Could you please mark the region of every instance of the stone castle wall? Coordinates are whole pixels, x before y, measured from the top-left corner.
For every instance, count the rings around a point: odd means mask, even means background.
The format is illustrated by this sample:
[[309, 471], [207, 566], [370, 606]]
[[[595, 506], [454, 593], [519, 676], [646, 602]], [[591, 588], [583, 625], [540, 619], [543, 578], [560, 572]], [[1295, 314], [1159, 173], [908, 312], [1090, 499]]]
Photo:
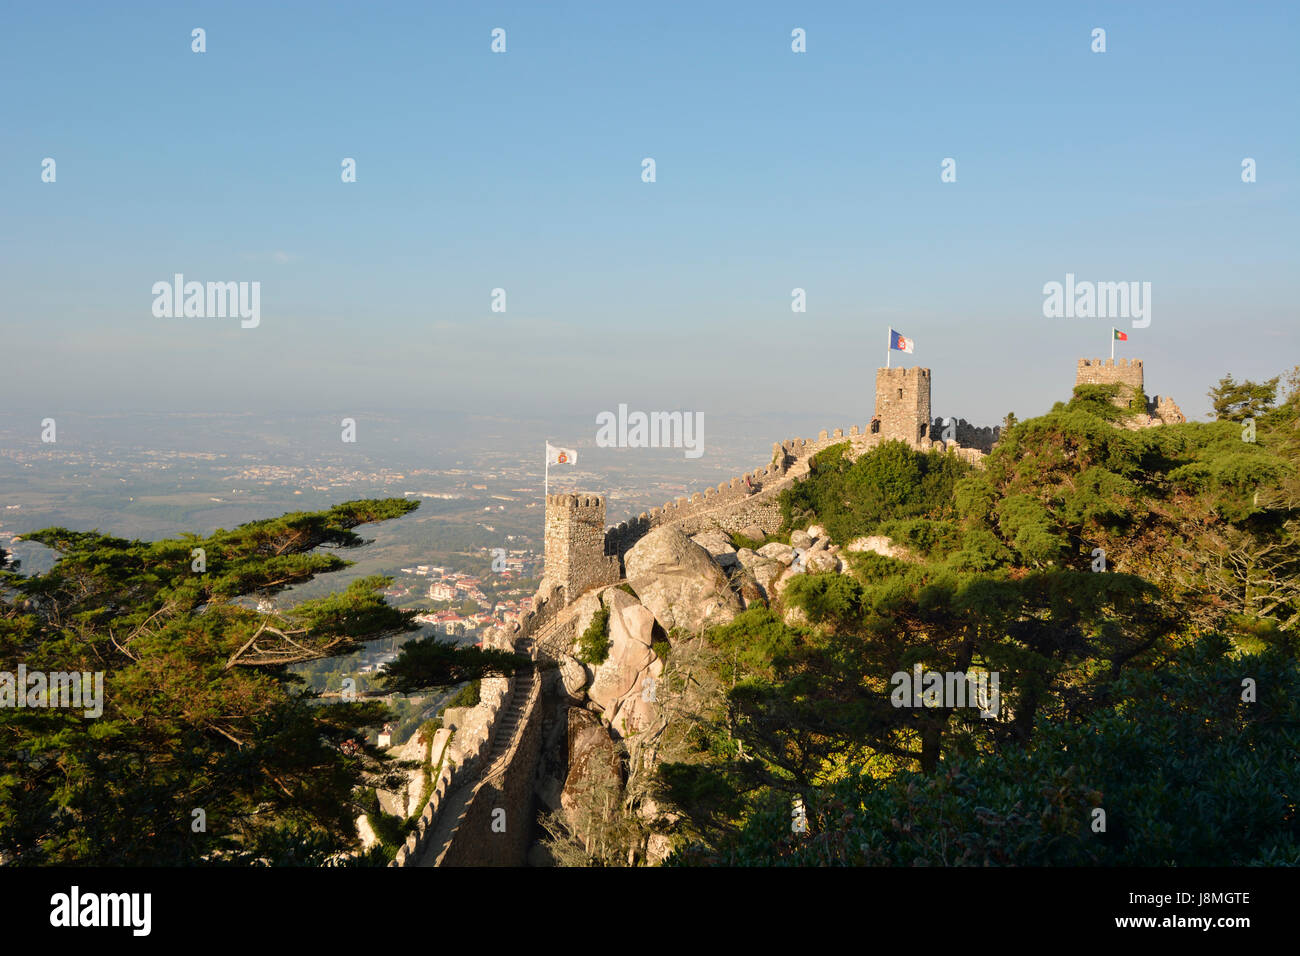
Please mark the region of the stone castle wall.
[[1075, 385], [1096, 385], [1118, 383], [1121, 387], [1115, 401], [1118, 405], [1127, 405], [1136, 391], [1143, 390], [1144, 376], [1142, 361], [1138, 359], [1105, 359], [1078, 359]]
[[426, 806], [389, 867], [413, 866], [424, 852], [441, 819], [441, 813], [450, 791], [470, 782], [481, 772], [484, 759], [491, 751], [498, 726], [497, 717], [511, 698], [514, 678], [483, 678], [480, 687], [480, 701], [465, 718], [453, 734], [446, 750], [443, 764]]
[[[789, 483], [786, 479], [791, 467], [830, 446], [848, 441], [861, 448], [873, 446], [881, 440], [879, 434], [869, 434], [864, 426], [853, 425], [846, 434], [843, 428], [821, 431], [816, 439], [792, 438], [773, 445], [772, 460], [768, 465], [725, 481], [689, 496], [680, 497], [610, 528], [606, 532], [604, 553], [621, 558], [642, 537], [653, 529], [670, 524], [680, 528], [685, 534], [694, 534], [707, 527], [720, 527], [729, 532], [737, 532], [752, 525], [774, 532], [781, 522], [781, 515], [775, 492]], [[751, 485], [758, 490], [751, 493]]]
[[[958, 418], [953, 424], [955, 441], [943, 441], [944, 419], [930, 417], [930, 370], [915, 368], [877, 370], [876, 419], [871, 425], [820, 431], [816, 439], [792, 438], [774, 445], [770, 464], [685, 498], [681, 497], [612, 527], [604, 528], [605, 501], [602, 495], [568, 494], [547, 496], [545, 523], [546, 576], [528, 615], [501, 637], [510, 647], [523, 637], [535, 638], [538, 659], [553, 659], [569, 651], [576, 637], [575, 616], [561, 617], [560, 612], [588, 589], [618, 583], [623, 555], [651, 529], [671, 524], [692, 535], [709, 526], [735, 532], [753, 526], [774, 532], [781, 522], [779, 492], [807, 472], [807, 460], [824, 449], [848, 441], [853, 458], [891, 439], [901, 440], [922, 452], [941, 450], [978, 465], [998, 440], [1000, 427], [978, 427]], [[532, 780], [540, 746], [539, 694], [543, 681], [537, 680], [527, 706], [522, 739], [482, 784], [444, 857], [445, 865], [518, 865], [524, 861], [531, 826]], [[1131, 390], [1144, 386], [1141, 360], [1079, 360], [1076, 384], [1117, 382]], [[392, 866], [402, 866], [415, 859], [438, 814], [437, 806], [454, 779], [445, 768], [421, 822]], [[496, 720], [514, 685], [504, 684], [500, 694], [493, 688], [494, 707], [484, 739], [470, 741], [478, 760], [491, 749]], [[1176, 404], [1167, 398], [1152, 401], [1153, 415], [1167, 422], [1185, 420]], [[507, 810], [507, 833], [493, 833], [491, 812], [499, 807]], [[479, 774], [484, 768], [468, 765], [459, 772]]]
[[[1127, 407], [1137, 391], [1144, 391], [1144, 371], [1142, 359], [1106, 359], [1078, 359], [1076, 385], [1117, 383], [1121, 386], [1115, 400], [1116, 405]], [[1146, 414], [1150, 422], [1138, 416], [1140, 426], [1186, 423], [1186, 418], [1177, 404], [1168, 396], [1155, 396], [1146, 400]]]
[[1001, 426], [975, 426], [963, 419], [948, 419], [937, 417], [932, 422], [931, 435], [935, 442], [943, 442], [943, 436], [951, 429], [953, 433], [953, 440], [964, 449], [976, 449], [988, 455], [1000, 436]]
[[1176, 424], [1186, 422], [1186, 418], [1177, 404], [1168, 396], [1155, 396], [1148, 404], [1148, 413], [1151, 417], [1156, 418], [1165, 424]]

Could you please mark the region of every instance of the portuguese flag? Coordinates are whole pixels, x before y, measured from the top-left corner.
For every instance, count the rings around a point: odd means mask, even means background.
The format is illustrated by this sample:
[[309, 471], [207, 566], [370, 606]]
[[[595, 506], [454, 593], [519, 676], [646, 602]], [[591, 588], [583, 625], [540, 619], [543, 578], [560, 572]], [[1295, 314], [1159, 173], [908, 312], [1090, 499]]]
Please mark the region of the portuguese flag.
[[1127, 341], [1128, 339], [1127, 334], [1118, 330], [1113, 328], [1113, 341]]

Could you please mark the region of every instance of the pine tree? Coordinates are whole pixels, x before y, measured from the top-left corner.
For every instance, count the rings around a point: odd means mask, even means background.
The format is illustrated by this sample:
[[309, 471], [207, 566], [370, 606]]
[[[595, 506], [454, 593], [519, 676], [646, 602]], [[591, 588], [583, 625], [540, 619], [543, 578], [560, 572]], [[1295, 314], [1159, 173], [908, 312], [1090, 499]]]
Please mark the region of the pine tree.
[[[399, 768], [365, 743], [364, 729], [392, 718], [379, 701], [360, 699], [322, 707], [288, 665], [349, 653], [361, 643], [414, 630], [413, 614], [388, 605], [380, 592], [392, 581], [379, 575], [356, 580], [340, 592], [280, 609], [269, 600], [280, 591], [350, 565], [335, 552], [364, 544], [354, 527], [407, 514], [416, 503], [385, 499], [352, 501], [321, 512], [297, 512], [213, 533], [146, 542], [56, 527], [24, 536], [58, 552], [52, 569], [30, 577], [0, 570], [0, 672], [102, 674], [102, 715], [87, 718], [85, 708], [0, 706], [0, 853], [14, 863], [140, 865], [212, 863], [314, 864], [356, 846], [355, 818], [367, 809], [369, 790], [396, 785]], [[519, 662], [511, 655], [420, 642], [398, 662], [391, 684], [401, 690], [509, 671]]]

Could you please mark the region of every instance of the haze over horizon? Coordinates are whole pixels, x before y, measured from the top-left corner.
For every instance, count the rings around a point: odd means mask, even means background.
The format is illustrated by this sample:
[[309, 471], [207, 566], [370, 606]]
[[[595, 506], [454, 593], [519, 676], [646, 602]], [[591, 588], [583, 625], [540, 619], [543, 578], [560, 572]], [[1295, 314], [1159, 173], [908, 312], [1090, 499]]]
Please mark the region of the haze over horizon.
[[[1148, 393], [1172, 396], [1192, 420], [1207, 416], [1206, 391], [1222, 374], [1269, 379], [1300, 357], [1297, 272], [1297, 9], [1285, 4], [1194, 4], [1197, 16], [1113, 4], [1083, 10], [1016, 4], [976, 16], [942, 5], [923, 14], [832, 5], [752, 4], [742, 19], [718, 9], [615, 9], [584, 3], [559, 12], [518, 4], [436, 11], [409, 4], [350, 9], [236, 4], [101, 10], [54, 4], [13, 9], [0, 49], [13, 98], [0, 138], [0, 282], [4, 282], [7, 404], [24, 412], [207, 411], [346, 415], [381, 407], [538, 420], [546, 430], [617, 408], [701, 411], [709, 423], [752, 418], [768, 443], [792, 420], [813, 429], [866, 421], [891, 325], [918, 343], [893, 363], [932, 368], [935, 413], [987, 424], [1038, 414], [1069, 395], [1077, 358], [1107, 356], [1112, 324], [1129, 332], [1115, 354], [1145, 360]], [[1043, 318], [1043, 286], [1069, 274], [1081, 280], [1152, 283], [1152, 323]], [[237, 318], [155, 318], [151, 286], [180, 272], [190, 281], [260, 281], [261, 324], [245, 330]], [[807, 30], [807, 53], [791, 53], [793, 28]], [[1106, 53], [1089, 50], [1094, 27], [1107, 29]], [[489, 50], [494, 27], [509, 35], [504, 55]], [[206, 30], [207, 52], [191, 52], [190, 30]], [[1258, 162], [1258, 181], [1242, 183], [1242, 158]], [[57, 160], [57, 181], [41, 182], [42, 158]], [[357, 182], [340, 181], [342, 159], [356, 159]], [[792, 289], [806, 290], [807, 312], [791, 312]], [[507, 290], [507, 312], [490, 311], [495, 288]], [[656, 159], [656, 182], [642, 182], [642, 158]], [[941, 161], [952, 157], [958, 180], [940, 182]]]

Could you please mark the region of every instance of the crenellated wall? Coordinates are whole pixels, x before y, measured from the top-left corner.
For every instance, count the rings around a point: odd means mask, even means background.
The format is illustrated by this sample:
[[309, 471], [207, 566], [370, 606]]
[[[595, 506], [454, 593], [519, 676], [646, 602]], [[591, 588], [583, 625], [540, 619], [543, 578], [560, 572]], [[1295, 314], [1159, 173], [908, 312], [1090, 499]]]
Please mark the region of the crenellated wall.
[[[978, 427], [960, 418], [951, 423], [951, 439], [944, 441], [945, 420], [930, 416], [930, 369], [877, 369], [875, 418], [869, 425], [820, 431], [815, 439], [793, 438], [775, 444], [768, 465], [605, 528], [605, 497], [593, 494], [548, 495], [545, 518], [545, 575], [531, 611], [516, 625], [495, 635], [503, 646], [516, 647], [523, 638], [532, 641], [534, 660], [551, 662], [570, 652], [576, 637], [577, 607], [567, 614], [560, 613], [586, 591], [620, 581], [623, 555], [643, 536], [657, 527], [673, 525], [689, 535], [714, 526], [733, 533], [752, 527], [774, 532], [781, 524], [779, 493], [809, 472], [809, 459], [832, 445], [848, 442], [854, 458], [888, 440], [899, 439], [921, 452], [941, 450], [978, 466], [1000, 437], [1000, 427]], [[485, 679], [477, 719], [464, 719], [452, 740], [463, 759], [444, 767], [417, 826], [391, 866], [408, 866], [431, 850], [430, 841], [451, 792], [459, 787], [457, 811], [465, 814], [447, 838], [444, 865], [518, 865], [523, 862], [532, 825], [532, 781], [540, 746], [541, 679], [532, 681], [517, 734], [511, 726], [511, 748], [488, 768], [481, 765], [494, 744], [502, 713], [516, 689], [512, 679]], [[1143, 388], [1142, 361], [1080, 359], [1075, 384], [1121, 383], [1128, 390]], [[1150, 402], [1151, 416], [1167, 423], [1185, 420], [1173, 400], [1156, 398]], [[506, 810], [506, 832], [493, 829], [493, 810]], [[466, 804], [464, 788], [473, 788]]]
[[1115, 400], [1115, 404], [1127, 407], [1136, 391], [1143, 390], [1144, 376], [1142, 361], [1138, 359], [1105, 359], [1078, 359], [1075, 386], [1087, 384], [1091, 385], [1116, 383], [1121, 386]]
[[1157, 395], [1148, 402], [1148, 413], [1151, 417], [1159, 419], [1165, 424], [1177, 424], [1186, 422], [1186, 418], [1177, 404], [1168, 396], [1161, 397]]
[[442, 811], [449, 795], [453, 790], [474, 780], [481, 773], [483, 760], [491, 751], [498, 725], [497, 716], [513, 692], [514, 678], [483, 678], [480, 688], [480, 702], [472, 708], [467, 708], [449, 743], [440, 773], [434, 782], [431, 795], [415, 826], [389, 866], [400, 867], [414, 865], [424, 852], [441, 819]]
[[949, 420], [942, 417], [933, 418], [931, 434], [934, 441], [948, 441], [944, 437], [951, 429], [952, 439], [963, 448], [978, 450], [988, 455], [1000, 436], [1001, 426], [976, 426], [963, 419], [955, 419]]
[[453, 830], [440, 866], [521, 866], [525, 864], [535, 822], [533, 794], [533, 779], [541, 744], [541, 708], [539, 704], [543, 682], [534, 679], [520, 717], [521, 729], [510, 749], [485, 770], [483, 778], [477, 785], [464, 816]]
[[881, 436], [867, 433], [865, 427], [855, 425], [847, 429], [822, 430], [816, 439], [793, 438], [774, 444], [771, 462], [766, 466], [730, 479], [691, 495], [681, 497], [607, 529], [605, 537], [605, 553], [620, 558], [642, 537], [655, 528], [671, 524], [691, 535], [714, 525], [730, 532], [737, 532], [751, 525], [774, 531], [782, 520], [776, 494], [793, 481], [792, 469], [827, 447], [849, 441], [858, 449], [866, 449], [879, 443]]

